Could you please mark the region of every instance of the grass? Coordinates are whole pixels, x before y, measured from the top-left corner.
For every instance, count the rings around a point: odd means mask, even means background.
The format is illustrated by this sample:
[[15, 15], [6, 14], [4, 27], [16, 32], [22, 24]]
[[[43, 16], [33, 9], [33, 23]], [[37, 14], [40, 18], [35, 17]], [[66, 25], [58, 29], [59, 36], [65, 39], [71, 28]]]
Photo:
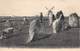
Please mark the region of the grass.
[[[41, 38], [36, 40], [35, 40], [28, 44], [26, 44], [26, 42], [29, 32], [28, 33], [29, 29], [29, 23], [34, 19], [36, 18], [28, 18], [29, 21], [25, 23], [27, 24], [24, 25], [22, 24], [23, 20], [22, 22], [22, 17], [18, 19], [19, 18], [14, 17], [16, 18], [1, 18], [1, 20], [6, 19], [12, 19], [14, 20], [10, 22], [14, 23], [14, 27], [18, 30], [16, 31], [10, 35], [9, 36], [7, 39], [0, 40], [0, 46], [3, 47], [23, 47], [27, 48], [25, 47], [36, 48], [66, 48], [64, 47], [70, 48], [68, 47], [72, 48], [73, 46], [73, 48], [80, 47], [80, 42], [79, 44], [80, 40], [79, 36], [80, 36], [79, 32], [80, 28], [73, 28], [67, 31], [64, 31], [56, 34], [52, 34], [51, 31], [52, 30], [51, 27], [48, 26], [47, 18], [44, 19], [45, 23], [43, 23], [42, 24], [43, 27], [42, 28], [45, 29], [41, 31], [39, 37], [37, 38]], [[0, 23], [0, 28], [1, 26], [0, 31], [4, 28], [3, 23]], [[43, 26], [44, 24], [46, 25], [44, 26]], [[66, 20], [67, 22], [67, 19]], [[14, 21], [15, 20], [17, 21]], [[42, 32], [44, 33], [41, 33]]]

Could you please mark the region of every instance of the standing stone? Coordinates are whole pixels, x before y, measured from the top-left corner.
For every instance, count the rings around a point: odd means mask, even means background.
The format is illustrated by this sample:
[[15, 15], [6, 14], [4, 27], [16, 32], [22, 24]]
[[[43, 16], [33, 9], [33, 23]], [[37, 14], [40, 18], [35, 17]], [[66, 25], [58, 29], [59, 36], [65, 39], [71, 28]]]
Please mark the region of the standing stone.
[[77, 14], [76, 13], [72, 13], [69, 17], [69, 25], [72, 27], [78, 27], [79, 25], [79, 18]]
[[[34, 38], [35, 38], [36, 37], [38, 33], [40, 28], [40, 24], [39, 19], [38, 19], [31, 21], [29, 29], [29, 33], [28, 38], [26, 42], [27, 43], [31, 42], [33, 39]], [[34, 36], [35, 36], [35, 37], [34, 37]]]
[[54, 21], [52, 25], [53, 31], [53, 33], [56, 33], [60, 31], [61, 30], [62, 22], [61, 24], [62, 13], [59, 18]]

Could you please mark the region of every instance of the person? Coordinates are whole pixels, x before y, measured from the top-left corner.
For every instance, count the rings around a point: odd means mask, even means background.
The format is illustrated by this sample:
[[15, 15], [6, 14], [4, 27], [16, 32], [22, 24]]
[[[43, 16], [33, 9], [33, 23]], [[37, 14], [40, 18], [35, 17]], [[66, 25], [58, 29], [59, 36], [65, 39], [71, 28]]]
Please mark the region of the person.
[[43, 20], [43, 13], [41, 11], [40, 15], [40, 19], [41, 23], [43, 22], [42, 18]]

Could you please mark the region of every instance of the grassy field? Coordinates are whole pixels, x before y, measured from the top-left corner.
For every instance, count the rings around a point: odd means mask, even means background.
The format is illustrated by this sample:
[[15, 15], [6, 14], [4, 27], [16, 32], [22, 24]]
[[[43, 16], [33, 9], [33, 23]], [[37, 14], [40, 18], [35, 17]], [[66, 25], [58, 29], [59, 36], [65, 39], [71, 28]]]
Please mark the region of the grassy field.
[[[51, 29], [52, 31], [51, 27], [48, 26], [48, 20], [47, 22], [48, 18], [44, 18], [44, 23], [42, 23], [42, 26], [44, 27], [41, 27], [45, 29], [41, 31], [45, 32], [40, 34], [42, 35], [39, 36], [44, 38], [42, 38], [31, 42], [32, 43], [26, 44], [27, 37], [29, 33], [28, 30], [29, 32], [29, 25], [32, 20], [36, 18], [34, 17], [27, 17], [28, 20], [25, 22], [25, 25], [21, 24], [23, 23], [22, 17], [1, 17], [0, 20], [0, 31], [6, 27], [3, 26], [4, 22], [3, 24], [2, 21], [7, 19], [11, 19], [12, 21], [9, 22], [14, 23], [13, 26], [13, 27], [17, 29], [14, 33], [10, 34], [8, 38], [6, 39], [4, 39], [0, 40], [0, 47], [25, 47], [26, 48], [27, 47], [34, 48], [38, 47], [36, 48], [67, 48], [71, 47], [69, 48], [75, 47], [73, 48], [80, 47], [80, 35], [79, 31], [80, 33], [80, 28], [71, 28], [70, 30], [61, 32], [56, 34], [51, 34]], [[68, 18], [65, 18], [66, 23], [68, 20]], [[42, 36], [46, 36], [44, 37]]]

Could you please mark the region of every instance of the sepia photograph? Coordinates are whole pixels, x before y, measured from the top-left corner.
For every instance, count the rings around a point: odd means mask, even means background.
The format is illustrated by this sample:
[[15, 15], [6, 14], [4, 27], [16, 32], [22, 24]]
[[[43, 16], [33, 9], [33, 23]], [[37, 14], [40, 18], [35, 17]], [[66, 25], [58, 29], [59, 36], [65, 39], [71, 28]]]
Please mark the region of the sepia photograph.
[[6, 47], [4, 48], [44, 48], [42, 49], [47, 48], [53, 48], [51, 49], [56, 48], [80, 48], [80, 0], [0, 0], [0, 47], [2, 48]]

